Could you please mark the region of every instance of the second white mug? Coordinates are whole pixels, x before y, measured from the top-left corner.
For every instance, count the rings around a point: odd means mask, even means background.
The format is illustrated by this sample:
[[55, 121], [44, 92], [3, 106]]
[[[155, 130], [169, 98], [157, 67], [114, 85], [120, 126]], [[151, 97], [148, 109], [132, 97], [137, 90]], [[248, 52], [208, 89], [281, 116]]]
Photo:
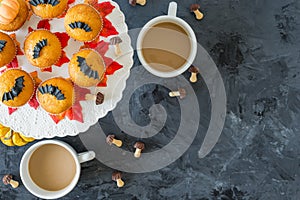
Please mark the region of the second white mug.
[[[137, 41], [137, 52], [139, 59], [141, 63], [145, 68], [147, 70], [151, 73], [159, 77], [166, 78], [178, 76], [187, 70], [193, 62], [196, 56], [197, 50], [197, 42], [195, 34], [191, 27], [185, 21], [180, 18], [176, 16], [177, 10], [177, 3], [173, 2], [169, 3], [168, 15], [162, 16], [157, 17], [151, 20], [147, 23], [144, 26], [140, 32]], [[156, 25], [162, 23], [172, 23], [177, 25], [181, 27], [186, 32], [188, 37], [189, 37], [190, 43], [190, 52], [186, 59], [186, 62], [182, 65], [179, 68], [168, 71], [162, 71], [152, 67], [146, 60], [143, 54], [143, 41], [148, 31]], [[170, 34], [176, 34], [176, 31], [171, 31], [170, 29]], [[178, 41], [174, 40], [174, 44]]]

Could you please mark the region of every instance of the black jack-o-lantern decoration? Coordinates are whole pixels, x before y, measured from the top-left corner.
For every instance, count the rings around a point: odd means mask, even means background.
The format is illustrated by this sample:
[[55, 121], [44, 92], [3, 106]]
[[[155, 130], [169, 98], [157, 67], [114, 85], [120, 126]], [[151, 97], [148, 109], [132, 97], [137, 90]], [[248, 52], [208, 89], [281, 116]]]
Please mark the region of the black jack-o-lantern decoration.
[[55, 86], [46, 84], [45, 86], [40, 86], [38, 89], [41, 94], [49, 94], [55, 96], [57, 100], [64, 100], [65, 98], [65, 96], [59, 88]]
[[7, 42], [8, 41], [3, 40], [0, 40], [0, 52], [2, 52]]
[[90, 32], [92, 31], [91, 27], [87, 24], [83, 22], [77, 21], [69, 24], [69, 27], [73, 29], [77, 28], [82, 29], [86, 32]]
[[59, 4], [61, 2], [58, 0], [30, 0], [29, 3], [34, 6], [36, 6], [44, 4], [49, 4], [53, 6], [55, 6]]
[[5, 92], [2, 97], [2, 102], [11, 100], [15, 100], [13, 99], [18, 96], [22, 91], [24, 87], [24, 76], [22, 76], [18, 77], [15, 81], [15, 83], [11, 90], [9, 92]]
[[96, 79], [100, 79], [98, 72], [90, 68], [87, 63], [85, 58], [78, 56], [77, 57], [78, 66], [80, 67], [80, 71], [90, 78]]
[[47, 39], [44, 39], [42, 40], [37, 43], [36, 44], [33, 51], [33, 58], [35, 59], [40, 57], [40, 53], [42, 49], [46, 46], [47, 46], [48, 42]]

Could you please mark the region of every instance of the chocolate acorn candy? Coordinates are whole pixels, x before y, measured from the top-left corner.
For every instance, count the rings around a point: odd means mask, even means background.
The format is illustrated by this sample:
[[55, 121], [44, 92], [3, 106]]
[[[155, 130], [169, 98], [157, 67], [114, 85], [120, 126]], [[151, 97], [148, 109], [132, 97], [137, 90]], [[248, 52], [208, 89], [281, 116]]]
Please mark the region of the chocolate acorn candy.
[[100, 92], [99, 91], [96, 95], [92, 94], [86, 94], [85, 97], [86, 100], [91, 100], [95, 101], [95, 104], [98, 105], [102, 104], [104, 101], [104, 95]]
[[136, 142], [134, 146], [135, 149], [136, 147], [136, 150], [134, 154], [135, 157], [138, 158], [141, 156], [142, 149], [143, 151], [145, 147], [145, 144], [141, 142]]
[[204, 16], [203, 13], [201, 13], [199, 9], [200, 9], [200, 5], [198, 4], [192, 4], [190, 7], [191, 12], [194, 12], [195, 15], [197, 20], [201, 20]]
[[110, 41], [110, 45], [113, 45], [115, 48], [115, 53], [117, 56], [121, 55], [122, 51], [121, 53], [120, 45], [118, 44], [122, 43], [122, 39], [118, 36], [111, 38]]
[[115, 139], [115, 135], [108, 135], [106, 139], [106, 142], [110, 145], [114, 144], [115, 145], [118, 147], [121, 147], [122, 145], [122, 141], [120, 140]]
[[184, 99], [186, 96], [186, 90], [182, 88], [178, 88], [178, 91], [173, 91], [169, 92], [169, 96], [172, 97], [180, 97], [180, 99]]
[[124, 181], [122, 179], [122, 173], [118, 171], [117, 171], [113, 173], [112, 176], [112, 180], [117, 182], [117, 185], [119, 188], [124, 186]]
[[189, 80], [191, 80], [189, 81], [193, 83], [197, 82], [197, 74], [199, 74], [199, 68], [196, 67], [192, 65], [189, 69], [189, 72], [191, 72], [191, 75]]
[[2, 178], [4, 184], [6, 185], [10, 184], [13, 188], [17, 188], [19, 186], [19, 182], [12, 179], [13, 178], [11, 174], [8, 174], [4, 176], [3, 179]]

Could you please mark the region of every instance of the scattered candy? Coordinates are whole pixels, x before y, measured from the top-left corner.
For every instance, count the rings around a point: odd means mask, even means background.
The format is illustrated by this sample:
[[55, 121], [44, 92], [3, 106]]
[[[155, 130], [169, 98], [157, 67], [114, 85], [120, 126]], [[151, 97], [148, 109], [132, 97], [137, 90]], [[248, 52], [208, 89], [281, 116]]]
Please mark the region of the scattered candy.
[[124, 181], [120, 178], [122, 178], [122, 173], [118, 171], [117, 171], [113, 173], [112, 176], [112, 180], [117, 182], [117, 185], [119, 188], [124, 186]]
[[122, 43], [122, 39], [119, 37], [117, 36], [110, 39], [110, 45], [113, 45], [115, 48], [115, 54], [118, 56], [122, 54], [120, 47], [120, 45], [118, 44]]
[[122, 141], [120, 140], [115, 139], [115, 135], [108, 135], [106, 139], [106, 142], [110, 145], [114, 144], [115, 145], [118, 147], [121, 147], [122, 145]]
[[178, 88], [178, 91], [173, 91], [169, 92], [169, 96], [172, 97], [180, 97], [180, 99], [184, 99], [186, 96], [186, 90], [182, 88]]
[[193, 83], [197, 82], [197, 75], [199, 72], [199, 68], [196, 67], [192, 65], [189, 69], [189, 72], [191, 72], [191, 75], [189, 80], [191, 80], [189, 81]]
[[12, 175], [10, 174], [6, 175], [3, 177], [3, 183], [6, 185], [10, 184], [13, 188], [17, 188], [19, 186], [19, 182], [16, 181], [12, 179]]
[[139, 4], [143, 6], [146, 4], [146, 0], [129, 0], [129, 4], [133, 5], [131, 6], [136, 6], [136, 4]]
[[138, 158], [141, 156], [142, 149], [143, 151], [145, 147], [145, 144], [141, 142], [136, 142], [134, 146], [134, 148], [136, 148], [134, 155], [137, 159]]
[[196, 19], [200, 20], [204, 17], [203, 13], [201, 13], [199, 9], [200, 9], [200, 5], [198, 4], [192, 4], [190, 7], [191, 12], [194, 12], [196, 17]]
[[102, 104], [104, 101], [104, 95], [100, 92], [99, 91], [96, 95], [94, 94], [86, 94], [85, 97], [86, 100], [91, 100], [95, 101], [95, 104], [98, 105]]

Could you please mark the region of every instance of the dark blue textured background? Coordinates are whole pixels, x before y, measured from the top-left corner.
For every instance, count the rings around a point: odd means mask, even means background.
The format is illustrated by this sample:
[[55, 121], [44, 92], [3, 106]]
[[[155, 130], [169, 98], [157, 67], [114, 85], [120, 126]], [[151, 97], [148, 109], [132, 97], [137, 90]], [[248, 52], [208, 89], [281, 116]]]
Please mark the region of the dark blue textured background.
[[[218, 143], [210, 154], [205, 159], [200, 159], [196, 156], [204, 136], [199, 133], [193, 144], [185, 154], [176, 162], [165, 168], [155, 172], [143, 174], [124, 174], [126, 186], [120, 189], [116, 188], [115, 183], [111, 181], [111, 174], [113, 170], [96, 161], [89, 162], [82, 165], [82, 175], [77, 187], [63, 199], [198, 199], [216, 199], [229, 200], [233, 199], [286, 200], [300, 200], [300, 145], [299, 128], [300, 92], [299, 69], [300, 55], [299, 39], [300, 29], [299, 23], [300, 17], [300, 0], [294, 0], [178, 0], [178, 16], [187, 21], [195, 31], [198, 41], [210, 54], [218, 66], [224, 80], [228, 99], [228, 111], [225, 127]], [[149, 0], [145, 7], [131, 7], [126, 0], [117, 0], [126, 17], [129, 29], [142, 27], [147, 21], [155, 17], [166, 13], [169, 0]], [[0, 174], [12, 173], [18, 178], [18, 166], [22, 155], [29, 146], [17, 148], [0, 145]], [[0, 199], [36, 199], [21, 185], [17, 190], [0, 184]], [[137, 123], [143, 125], [146, 120], [141, 111], [153, 102], [148, 102], [141, 98], [132, 98], [141, 106], [133, 107], [132, 111], [133, 119], [138, 119]], [[142, 97], [150, 94], [154, 95], [154, 99], [163, 99], [168, 92], [162, 89], [158, 93], [155, 87], [148, 86], [136, 91], [135, 95]], [[208, 94], [202, 80], [193, 86], [200, 100], [200, 107], [207, 107]], [[195, 20], [194, 15], [188, 11], [190, 3], [199, 3], [206, 17], [201, 21]], [[85, 150], [78, 137], [67, 137], [62, 139], [73, 146], [79, 152]], [[113, 121], [111, 113], [99, 122], [105, 131], [118, 130], [112, 127]], [[160, 140], [154, 141], [151, 148], [158, 148]], [[198, 129], [200, 133], [207, 128], [205, 124]], [[125, 142], [129, 144], [134, 143], [134, 137]], [[173, 115], [176, 121], [176, 102]], [[140, 64], [135, 56], [135, 66]], [[189, 73], [184, 73], [187, 78]], [[149, 94], [150, 90], [156, 91]]]

